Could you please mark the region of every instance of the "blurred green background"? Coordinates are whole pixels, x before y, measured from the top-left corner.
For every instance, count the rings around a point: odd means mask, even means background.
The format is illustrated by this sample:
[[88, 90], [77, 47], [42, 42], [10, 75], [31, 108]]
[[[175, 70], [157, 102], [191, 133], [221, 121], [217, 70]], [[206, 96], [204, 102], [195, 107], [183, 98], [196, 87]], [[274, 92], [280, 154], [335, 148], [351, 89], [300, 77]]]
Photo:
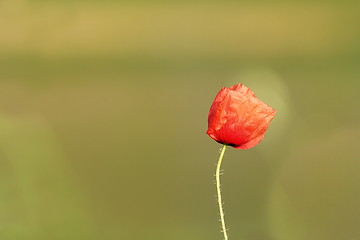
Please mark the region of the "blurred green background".
[[170, 1], [121, 1], [0, 0], [0, 239], [9, 240], [73, 239], [190, 240], [222, 240], [215, 194], [214, 173], [220, 146], [206, 135], [208, 111], [214, 97], [221, 87], [241, 83], [250, 87], [259, 98], [278, 110], [263, 142], [248, 151], [229, 149], [224, 159], [222, 179], [226, 218], [231, 240], [360, 240], [360, 100], [360, 4], [355, 1]]

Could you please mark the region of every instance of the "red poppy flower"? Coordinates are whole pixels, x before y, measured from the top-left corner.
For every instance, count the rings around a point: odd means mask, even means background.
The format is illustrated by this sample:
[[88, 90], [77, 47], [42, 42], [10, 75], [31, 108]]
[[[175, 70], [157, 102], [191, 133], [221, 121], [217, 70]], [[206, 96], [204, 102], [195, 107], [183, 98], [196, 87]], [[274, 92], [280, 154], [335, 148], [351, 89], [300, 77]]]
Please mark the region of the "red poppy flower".
[[208, 129], [206, 133], [213, 139], [219, 143], [231, 146], [238, 149], [248, 149], [253, 147], [261, 141], [272, 119], [274, 118], [276, 111], [258, 99], [252, 91], [247, 87], [241, 84], [237, 84], [229, 88], [222, 88], [215, 98], [208, 115]]

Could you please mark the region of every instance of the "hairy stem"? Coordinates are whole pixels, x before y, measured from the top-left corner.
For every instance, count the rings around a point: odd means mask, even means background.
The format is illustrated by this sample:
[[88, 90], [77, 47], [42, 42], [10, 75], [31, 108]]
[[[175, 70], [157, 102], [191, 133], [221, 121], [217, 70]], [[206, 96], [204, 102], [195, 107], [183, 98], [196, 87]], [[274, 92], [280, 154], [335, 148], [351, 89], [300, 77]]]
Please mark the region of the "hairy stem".
[[224, 239], [227, 240], [228, 240], [225, 223], [224, 217], [224, 213], [222, 203], [222, 199], [220, 185], [220, 173], [222, 160], [227, 146], [225, 145], [224, 145], [221, 152], [217, 165], [216, 172], [216, 183], [218, 202], [219, 208], [221, 221], [222, 229], [223, 235], [224, 233]]

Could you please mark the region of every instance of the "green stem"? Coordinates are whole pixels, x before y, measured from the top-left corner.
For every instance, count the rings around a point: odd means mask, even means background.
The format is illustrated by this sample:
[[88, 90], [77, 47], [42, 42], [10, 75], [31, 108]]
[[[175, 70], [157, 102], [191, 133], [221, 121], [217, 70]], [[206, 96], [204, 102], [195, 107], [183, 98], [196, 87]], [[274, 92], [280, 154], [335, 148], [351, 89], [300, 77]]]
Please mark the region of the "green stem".
[[221, 223], [222, 227], [222, 231], [224, 235], [224, 239], [227, 240], [228, 240], [228, 238], [226, 230], [224, 217], [224, 213], [222, 205], [222, 199], [220, 185], [220, 173], [222, 160], [227, 146], [225, 145], [224, 145], [221, 152], [217, 165], [216, 172], [216, 184], [217, 190], [218, 202], [220, 213]]

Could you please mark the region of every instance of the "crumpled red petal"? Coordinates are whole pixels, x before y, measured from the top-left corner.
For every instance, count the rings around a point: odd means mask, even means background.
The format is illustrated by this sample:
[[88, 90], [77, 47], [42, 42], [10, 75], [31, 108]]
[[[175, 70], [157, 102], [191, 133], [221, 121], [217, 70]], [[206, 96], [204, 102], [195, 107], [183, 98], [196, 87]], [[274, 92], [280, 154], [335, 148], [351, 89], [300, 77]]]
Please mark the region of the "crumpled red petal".
[[208, 117], [208, 129], [206, 133], [213, 139], [219, 143], [229, 145], [235, 148], [242, 149], [248, 149], [253, 147], [259, 143], [264, 137], [266, 131], [272, 119], [274, 118], [276, 111], [258, 99], [252, 91], [247, 87], [241, 84], [238, 84], [228, 88], [223, 87], [216, 96], [210, 109]]

